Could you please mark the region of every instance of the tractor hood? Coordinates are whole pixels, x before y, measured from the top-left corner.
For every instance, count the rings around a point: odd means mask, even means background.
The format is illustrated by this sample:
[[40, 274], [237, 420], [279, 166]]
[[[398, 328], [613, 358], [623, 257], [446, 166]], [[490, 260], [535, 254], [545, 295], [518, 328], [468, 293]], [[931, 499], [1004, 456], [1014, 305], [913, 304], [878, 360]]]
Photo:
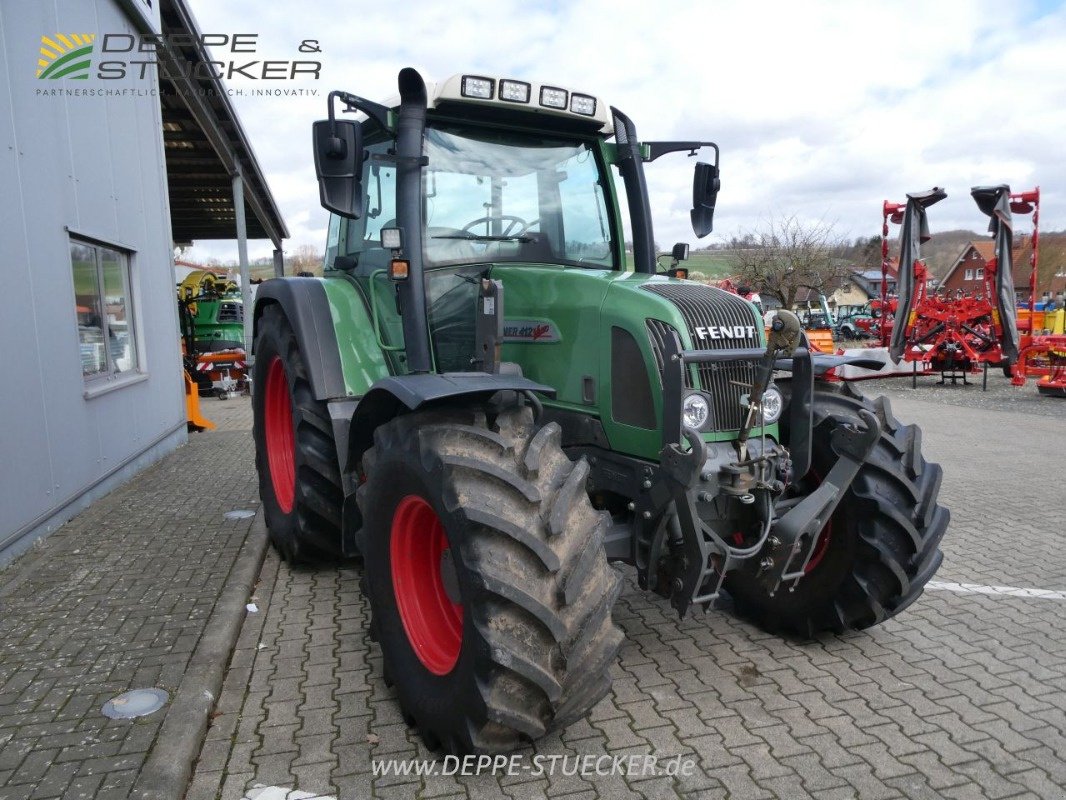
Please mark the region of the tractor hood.
[[[764, 347], [762, 320], [753, 306], [739, 296], [698, 283], [643, 274], [537, 265], [503, 264], [492, 267], [491, 276], [502, 281], [504, 289], [503, 360], [518, 364], [526, 377], [557, 388], [557, 397], [545, 405], [596, 417], [612, 449], [641, 457], [657, 458], [661, 446], [663, 343], [675, 336], [683, 349], [727, 349]], [[704, 432], [708, 440], [729, 439], [743, 424], [741, 398], [755, 377], [751, 361], [693, 367], [687, 378], [689, 388], [706, 393], [714, 421]], [[585, 431], [592, 442], [601, 440]], [[452, 280], [445, 289], [463, 281]]]
[[[718, 288], [694, 282], [647, 275], [629, 274], [611, 283], [604, 309], [605, 316], [613, 315], [620, 309], [626, 309], [624, 318], [611, 322], [621, 325], [639, 341], [646, 341], [654, 361], [655, 370], [662, 376], [664, 343], [668, 337], [677, 336], [683, 349], [715, 350], [758, 348], [765, 346], [762, 319], [753, 305], [737, 295]], [[693, 367], [688, 377], [688, 388], [701, 389], [710, 396], [715, 431], [737, 430], [742, 426], [744, 413], [741, 398], [753, 382], [755, 366], [751, 361]]]
[[736, 294], [697, 282], [630, 273], [613, 282], [607, 300], [608, 306], [616, 302], [647, 302], [649, 297], [654, 298], [648, 305], [648, 317], [669, 324], [681, 334], [681, 341], [686, 349], [719, 349], [760, 347], [763, 343], [763, 321], [754, 306]]

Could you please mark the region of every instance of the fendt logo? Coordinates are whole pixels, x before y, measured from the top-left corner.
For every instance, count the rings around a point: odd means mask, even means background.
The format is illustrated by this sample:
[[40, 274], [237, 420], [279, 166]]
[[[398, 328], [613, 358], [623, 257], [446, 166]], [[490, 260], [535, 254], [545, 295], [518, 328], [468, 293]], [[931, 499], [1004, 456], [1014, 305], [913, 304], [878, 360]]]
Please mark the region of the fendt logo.
[[698, 326], [694, 329], [697, 336], [703, 339], [711, 339], [715, 340], [730, 339], [755, 338], [755, 326], [748, 326], [738, 325], [736, 326]]
[[57, 79], [64, 78], [76, 80], [87, 80], [90, 75], [91, 58], [96, 34], [56, 34], [52, 36], [42, 35], [36, 74], [38, 79]]

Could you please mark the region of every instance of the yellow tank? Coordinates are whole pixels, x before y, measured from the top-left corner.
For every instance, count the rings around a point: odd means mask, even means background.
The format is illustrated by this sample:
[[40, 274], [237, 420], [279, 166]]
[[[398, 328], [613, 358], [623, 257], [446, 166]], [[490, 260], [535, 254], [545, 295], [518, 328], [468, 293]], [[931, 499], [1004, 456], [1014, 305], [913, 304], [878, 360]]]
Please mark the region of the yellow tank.
[[1063, 334], [1066, 330], [1063, 329], [1066, 324], [1066, 309], [1060, 308], [1052, 312], [1045, 312], [1044, 317], [1044, 327], [1054, 334]]

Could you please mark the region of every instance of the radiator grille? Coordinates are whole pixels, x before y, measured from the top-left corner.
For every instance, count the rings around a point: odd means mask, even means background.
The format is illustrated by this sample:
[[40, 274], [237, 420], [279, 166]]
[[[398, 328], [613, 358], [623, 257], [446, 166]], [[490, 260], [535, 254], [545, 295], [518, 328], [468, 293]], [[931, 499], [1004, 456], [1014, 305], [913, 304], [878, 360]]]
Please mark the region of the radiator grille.
[[228, 322], [234, 323], [237, 322], [243, 322], [243, 304], [234, 302], [222, 302], [220, 305], [217, 318], [219, 323]]
[[[740, 297], [713, 287], [688, 284], [652, 283], [641, 287], [672, 302], [682, 314], [695, 348], [714, 350], [760, 347], [756, 320], [749, 304]], [[747, 393], [755, 374], [755, 365], [752, 361], [697, 365], [699, 385], [694, 387], [690, 371], [685, 374], [687, 388], [701, 388], [712, 397], [712, 429], [720, 431], [740, 429], [744, 421], [744, 410], [740, 403], [741, 396]], [[666, 336], [677, 335], [671, 326], [658, 320], [648, 319], [647, 326], [650, 340], [661, 376], [663, 367], [663, 344]], [[712, 338], [698, 335], [697, 329], [718, 328], [743, 329], [743, 335], [735, 338]]]

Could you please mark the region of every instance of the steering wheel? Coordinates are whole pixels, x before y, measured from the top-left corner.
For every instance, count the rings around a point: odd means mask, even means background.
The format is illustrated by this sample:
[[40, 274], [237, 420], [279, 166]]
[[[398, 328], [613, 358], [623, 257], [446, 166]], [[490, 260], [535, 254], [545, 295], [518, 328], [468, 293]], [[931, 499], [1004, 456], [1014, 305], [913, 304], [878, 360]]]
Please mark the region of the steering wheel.
[[[502, 214], [497, 216], [484, 216], [474, 219], [462, 227], [462, 233], [471, 232], [470, 229], [482, 223], [497, 221], [508, 223], [499, 236], [520, 236], [531, 227], [539, 222], [540, 219], [528, 222], [523, 218], [514, 215]], [[517, 226], [521, 226], [518, 230], [514, 230]]]

